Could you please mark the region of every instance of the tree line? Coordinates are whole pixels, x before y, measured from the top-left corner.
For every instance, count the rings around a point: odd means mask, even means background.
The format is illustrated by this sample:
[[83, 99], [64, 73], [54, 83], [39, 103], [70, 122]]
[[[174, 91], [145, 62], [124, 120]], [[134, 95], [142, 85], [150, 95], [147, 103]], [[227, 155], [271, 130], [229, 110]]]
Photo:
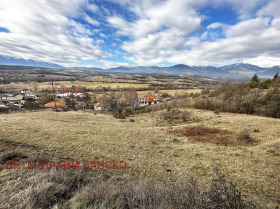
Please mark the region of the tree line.
[[269, 117], [280, 118], [280, 80], [278, 72], [273, 79], [260, 80], [257, 75], [253, 76], [250, 82], [246, 83], [236, 83], [222, 86], [211, 92], [206, 90], [201, 96], [194, 98], [194, 107], [196, 108], [203, 109], [226, 112], [240, 113], [260, 115]]

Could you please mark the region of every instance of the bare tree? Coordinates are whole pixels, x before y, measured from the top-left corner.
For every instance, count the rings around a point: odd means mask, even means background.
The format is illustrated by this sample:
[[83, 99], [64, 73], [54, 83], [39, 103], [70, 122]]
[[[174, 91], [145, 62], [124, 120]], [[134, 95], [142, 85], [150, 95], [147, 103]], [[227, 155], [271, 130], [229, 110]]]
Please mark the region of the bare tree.
[[232, 87], [234, 91], [233, 99], [235, 104], [236, 112], [238, 112], [239, 113], [241, 109], [243, 103], [244, 103], [246, 95], [247, 95], [249, 90], [248, 91], [248, 87], [247, 84], [243, 83], [237, 83], [232, 86]]
[[126, 98], [129, 100], [131, 108], [131, 113], [133, 114], [135, 109], [135, 105], [137, 104], [138, 95], [135, 89], [136, 88], [131, 88], [130, 90], [126, 92]]

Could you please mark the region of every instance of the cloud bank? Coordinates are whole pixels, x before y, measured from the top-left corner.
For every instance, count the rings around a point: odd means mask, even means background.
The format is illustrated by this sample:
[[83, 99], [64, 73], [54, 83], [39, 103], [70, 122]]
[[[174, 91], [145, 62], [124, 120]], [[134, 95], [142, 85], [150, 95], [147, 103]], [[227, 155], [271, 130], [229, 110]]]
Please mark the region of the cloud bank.
[[232, 63], [243, 62], [266, 67], [280, 64], [280, 0], [249, 0], [245, 2], [240, 0], [148, 0], [73, 0], [69, 1], [65, 0], [0, 0], [0, 27], [8, 30], [0, 32], [0, 56], [28, 59], [58, 64], [66, 66], [79, 66], [116, 67], [122, 65], [160, 65], [171, 64], [204, 65], [220, 65], [224, 63]]

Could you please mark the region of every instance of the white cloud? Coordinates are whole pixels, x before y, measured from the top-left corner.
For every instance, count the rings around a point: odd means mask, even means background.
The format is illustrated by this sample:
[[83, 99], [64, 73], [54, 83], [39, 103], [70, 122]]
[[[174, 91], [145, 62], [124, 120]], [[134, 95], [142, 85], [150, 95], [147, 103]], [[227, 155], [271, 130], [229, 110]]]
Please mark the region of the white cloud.
[[229, 28], [226, 32], [226, 34], [228, 38], [233, 37], [243, 36], [249, 34], [253, 34], [257, 35], [269, 27], [269, 18], [255, 18], [257, 19], [252, 19], [244, 21], [241, 22], [233, 26], [229, 27]]
[[[259, 7], [271, 1], [272, 0], [245, 0], [247, 1], [241, 0], [213, 0], [208, 2], [213, 3], [217, 6], [222, 7], [229, 5], [233, 8], [234, 11], [238, 14], [240, 19], [244, 20], [245, 19], [250, 19], [254, 14]], [[279, 0], [275, 0], [277, 1]]]
[[228, 25], [218, 22], [214, 22], [216, 23], [213, 23], [207, 26], [207, 29], [214, 29], [221, 28], [225, 28], [230, 27]]
[[[279, 60], [274, 58], [280, 56], [280, 39], [278, 38], [280, 35], [280, 20], [263, 17], [250, 18], [265, 1], [261, 0], [254, 1], [250, 0], [245, 5], [243, 1], [239, 0], [234, 1], [230, 0], [223, 1], [215, 0], [216, 6], [231, 5], [238, 13], [243, 20], [236, 24], [231, 26], [218, 22], [210, 24], [201, 36], [190, 36], [191, 33], [200, 29], [200, 23], [202, 16], [197, 15], [195, 1], [187, 0], [168, 0], [166, 1], [154, 1], [150, 5], [151, 1], [143, 1], [144, 3], [135, 2], [132, 6], [126, 1], [121, 3], [130, 9], [136, 15], [137, 19], [129, 22], [119, 16], [112, 17], [108, 19], [109, 23], [117, 29], [118, 34], [129, 36], [132, 40], [123, 43], [122, 49], [131, 54], [131, 56], [125, 56], [126, 59], [139, 65], [159, 65], [164, 62], [181, 63], [192, 65], [216, 65], [226, 62], [233, 63], [238, 62], [261, 61], [260, 57], [264, 57], [268, 58], [265, 64], [267, 67], [268, 63], [280, 65]], [[225, 38], [219, 38], [221, 35], [214, 30], [222, 28]], [[192, 27], [188, 26], [191, 25], [188, 20], [193, 22]], [[186, 11], [183, 17], [181, 11]], [[204, 1], [203, 4], [211, 2]]]
[[274, 0], [270, 2], [269, 1], [268, 5], [259, 10], [257, 14], [261, 16], [270, 15], [276, 17], [280, 17], [280, 1], [278, 0]]
[[101, 33], [99, 33], [99, 36], [103, 38], [107, 38], [106, 39], [108, 38], [105, 34]]
[[100, 11], [99, 7], [97, 5], [93, 4], [87, 4], [86, 8], [90, 11], [94, 13], [99, 13]]
[[272, 57], [262, 56], [258, 56], [258, 57], [247, 59], [244, 60], [244, 63], [248, 63], [254, 65], [260, 66], [261, 67], [265, 67], [280, 66], [280, 64], [279, 57]]
[[[238, 28], [242, 29], [243, 27], [242, 23], [239, 25], [230, 27], [226, 33], [229, 34], [229, 37], [223, 39], [219, 39], [212, 42], [204, 42], [194, 46], [190, 51], [183, 51], [173, 56], [169, 59], [170, 62], [191, 64], [192, 65], [217, 65], [226, 61], [230, 63], [243, 62], [248, 62], [252, 63], [254, 60], [255, 64], [258, 59], [258, 65], [263, 66], [261, 63], [264, 59], [259, 59], [265, 57], [266, 57], [265, 66], [272, 65], [280, 65], [280, 48], [278, 47], [280, 44], [279, 33], [280, 35], [280, 30], [272, 27], [268, 28], [269, 25], [265, 19], [258, 21], [262, 22], [263, 21], [267, 23], [267, 25], [259, 24], [262, 26], [259, 28], [253, 26], [247, 30], [244, 30], [243, 33], [235, 33], [235, 31], [238, 31]], [[255, 30], [259, 32], [256, 35]], [[243, 24], [247, 25], [247, 21]], [[254, 30], [250, 30], [253, 28]]]
[[140, 37], [147, 37], [149, 34], [163, 30], [166, 28], [171, 29], [175, 33], [179, 35], [188, 35], [200, 29], [201, 18], [193, 7], [194, 1], [186, 0], [169, 0], [165, 1], [135, 1], [138, 3], [131, 3], [120, 1], [121, 5], [128, 5], [128, 9], [136, 15], [138, 19], [136, 21], [128, 22], [119, 16], [109, 17], [108, 22], [115, 28], [119, 29], [118, 33], [122, 35], [126, 35], [131, 36], [135, 38]]
[[85, 20], [89, 23], [94, 26], [99, 26], [100, 24], [98, 21], [93, 19], [87, 15], [85, 16]]
[[54, 1], [56, 0], [43, 0], [39, 1], [31, 0], [27, 0], [23, 1], [19, 0], [0, 0], [0, 27], [7, 28], [11, 33], [0, 33], [0, 38], [1, 42], [0, 47], [0, 55], [10, 57], [28, 59], [59, 64], [67, 66], [70, 63], [74, 63], [78, 64], [82, 60], [98, 60], [107, 56], [98, 47], [92, 44], [96, 41], [89, 37], [92, 33], [91, 29], [71, 19], [85, 15], [81, 9], [86, 2], [86, 0], [73, 0], [70, 2], [66, 0]]
[[[67, 66], [81, 65], [82, 60], [98, 62], [105, 67], [114, 67], [131, 64], [104, 60], [105, 57], [117, 55], [121, 56], [137, 65], [160, 65], [165, 62], [176, 63], [182, 63], [192, 65], [216, 65], [226, 62], [230, 63], [239, 62], [257, 63], [261, 66], [280, 65], [278, 57], [280, 57], [280, 0], [248, 0], [245, 4], [243, 0], [119, 0], [105, 0], [119, 5], [123, 10], [105, 8], [105, 4], [99, 4], [85, 0], [24, 0], [0, 0], [0, 27], [8, 29], [11, 33], [0, 33], [0, 55], [17, 58], [31, 59], [39, 61], [50, 62]], [[200, 9], [210, 5], [223, 8], [230, 5], [240, 18], [238, 23], [234, 25], [228, 25], [219, 20], [203, 28], [200, 24], [205, 17]], [[116, 40], [123, 54], [118, 54], [109, 46], [116, 46]], [[85, 24], [77, 21], [77, 19], [82, 19]], [[108, 52], [102, 52], [101, 47]], [[116, 32], [108, 33], [115, 30]]]
[[119, 16], [114, 16], [107, 19], [111, 26], [117, 29], [117, 34], [123, 36], [129, 36], [132, 40], [123, 43], [122, 48], [133, 56], [129, 57], [126, 57], [128, 60], [140, 65], [144, 65], [159, 64], [173, 54], [185, 49], [188, 45], [184, 37], [192, 33], [201, 29], [200, 22], [201, 24], [201, 18], [194, 8], [197, 4], [195, 0], [169, 0], [165, 1], [136, 1], [132, 3], [129, 1], [119, 1], [119, 3], [129, 9], [135, 16], [137, 20], [128, 21]]

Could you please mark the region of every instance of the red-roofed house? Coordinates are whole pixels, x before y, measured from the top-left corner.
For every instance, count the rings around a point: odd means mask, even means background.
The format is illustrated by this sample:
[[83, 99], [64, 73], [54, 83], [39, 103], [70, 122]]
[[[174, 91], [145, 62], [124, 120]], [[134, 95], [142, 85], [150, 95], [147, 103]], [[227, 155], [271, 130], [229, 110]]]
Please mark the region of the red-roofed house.
[[55, 95], [58, 97], [70, 97], [72, 94], [73, 93], [69, 90], [61, 90], [61, 92], [60, 90], [58, 94]]
[[99, 102], [94, 104], [94, 109], [97, 110], [104, 110], [109, 108], [110, 106], [109, 105], [102, 102]]
[[138, 100], [139, 106], [145, 106], [158, 103], [160, 99], [160, 97], [157, 97], [150, 95], [142, 97], [141, 96]]
[[85, 95], [83, 91], [81, 90], [77, 90], [73, 91], [73, 93], [74, 97], [84, 97]]
[[51, 102], [44, 105], [45, 108], [55, 108], [55, 106], [58, 108], [62, 108], [66, 106], [67, 105], [63, 102], [59, 102], [55, 101], [57, 102]]

